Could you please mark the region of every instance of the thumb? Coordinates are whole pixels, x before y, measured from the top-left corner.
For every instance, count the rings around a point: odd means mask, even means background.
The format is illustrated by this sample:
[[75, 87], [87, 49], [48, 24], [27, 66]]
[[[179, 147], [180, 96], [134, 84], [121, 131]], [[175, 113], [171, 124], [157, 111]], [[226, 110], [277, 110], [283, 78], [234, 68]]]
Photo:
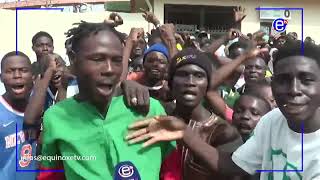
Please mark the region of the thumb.
[[155, 116], [154, 119], [160, 122], [162, 122], [166, 121], [171, 120], [170, 117], [171, 116]]

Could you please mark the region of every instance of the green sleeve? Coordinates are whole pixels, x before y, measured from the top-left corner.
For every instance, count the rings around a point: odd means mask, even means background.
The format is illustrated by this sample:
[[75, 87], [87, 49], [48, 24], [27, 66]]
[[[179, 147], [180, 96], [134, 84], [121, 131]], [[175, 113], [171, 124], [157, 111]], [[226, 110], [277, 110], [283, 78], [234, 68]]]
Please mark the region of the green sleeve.
[[[52, 158], [56, 155], [58, 155], [58, 150], [54, 136], [54, 131], [55, 133], [54, 127], [53, 125], [55, 121], [55, 117], [54, 113], [49, 110], [44, 115], [42, 137], [42, 157], [46, 157], [46, 158], [50, 156]], [[43, 167], [50, 168], [54, 168], [58, 166], [57, 161], [50, 160], [42, 158], [41, 164]]]

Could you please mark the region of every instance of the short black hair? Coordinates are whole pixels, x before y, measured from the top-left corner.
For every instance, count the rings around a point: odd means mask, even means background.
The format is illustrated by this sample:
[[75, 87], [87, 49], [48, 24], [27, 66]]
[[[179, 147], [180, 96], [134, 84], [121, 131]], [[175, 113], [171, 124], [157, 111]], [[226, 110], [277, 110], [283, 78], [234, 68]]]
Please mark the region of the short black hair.
[[44, 31], [41, 31], [37, 33], [33, 36], [32, 41], [32, 45], [36, 45], [35, 44], [38, 38], [42, 37], [46, 37], [50, 39], [52, 42], [53, 44], [53, 39], [51, 35], [48, 33]]
[[15, 56], [20, 56], [26, 58], [27, 60], [30, 64], [31, 66], [31, 62], [29, 58], [25, 53], [18, 51], [12, 51], [4, 55], [1, 61], [1, 71], [2, 71], [5, 60], [10, 57]]
[[[277, 63], [283, 59], [292, 56], [304, 56], [312, 59], [316, 61], [320, 68], [320, 50], [319, 46], [316, 45], [311, 43], [303, 43], [302, 41], [298, 40], [287, 40], [287, 42], [277, 51], [275, 55], [275, 59], [273, 63], [274, 69], [275, 69]], [[302, 47], [302, 42], [303, 44], [303, 49]]]
[[83, 38], [87, 37], [92, 34], [96, 34], [99, 32], [104, 30], [109, 31], [115, 34], [121, 42], [122, 43], [124, 43], [124, 40], [125, 38], [122, 33], [118, 32], [115, 28], [106, 23], [91, 23], [84, 21], [79, 22], [81, 23], [76, 23], [72, 25], [77, 25], [79, 26], [70, 29], [65, 33], [68, 39], [69, 38], [70, 39], [71, 47], [72, 51], [76, 53], [79, 51], [80, 42]]
[[228, 48], [229, 53], [233, 50], [239, 48], [247, 49], [249, 46], [249, 44], [245, 42], [241, 41], [239, 41], [232, 43]]
[[248, 91], [246, 92], [239, 97], [235, 102], [234, 107], [236, 107], [238, 103], [239, 103], [242, 96], [248, 96], [258, 99], [262, 101], [266, 107], [268, 112], [272, 110], [272, 108], [268, 101], [258, 93], [253, 91]]

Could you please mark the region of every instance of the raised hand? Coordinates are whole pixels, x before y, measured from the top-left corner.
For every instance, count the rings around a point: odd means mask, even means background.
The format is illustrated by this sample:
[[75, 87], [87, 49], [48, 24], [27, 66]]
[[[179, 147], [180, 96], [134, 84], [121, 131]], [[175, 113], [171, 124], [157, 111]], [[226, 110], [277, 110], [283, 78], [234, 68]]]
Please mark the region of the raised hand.
[[241, 22], [246, 16], [245, 12], [245, 8], [242, 8], [240, 5], [238, 8], [237, 6], [234, 10], [233, 8], [234, 14], [234, 22], [237, 23], [241, 23]]
[[106, 19], [105, 18], [104, 23], [106, 23], [114, 27], [116, 27], [123, 24], [123, 20], [121, 16], [117, 13], [114, 12], [110, 14], [108, 19]]
[[144, 38], [144, 32], [143, 28], [132, 28], [128, 37], [128, 40], [131, 40], [134, 44], [137, 43], [140, 38]]
[[235, 39], [241, 36], [243, 36], [243, 35], [240, 30], [231, 28], [228, 32], [226, 36], [227, 40], [230, 41]]
[[145, 19], [146, 21], [155, 25], [155, 26], [159, 24], [160, 24], [160, 22], [157, 17], [156, 17], [154, 13], [144, 10], [146, 9], [141, 8], [140, 9], [143, 13], [142, 15]]
[[172, 24], [165, 24], [163, 25], [159, 28], [161, 37], [164, 42], [165, 42], [167, 46], [169, 44], [167, 43], [174, 42], [172, 41], [176, 42], [175, 33], [175, 26]]
[[132, 144], [147, 140], [143, 145], [143, 147], [146, 147], [161, 141], [168, 141], [177, 140], [183, 138], [184, 132], [187, 126], [184, 122], [184, 121], [180, 119], [173, 116], [159, 116], [161, 117], [156, 117], [139, 121], [136, 122], [129, 126], [129, 130], [135, 130], [128, 134], [127, 138], [125, 139], [129, 141], [129, 144]]

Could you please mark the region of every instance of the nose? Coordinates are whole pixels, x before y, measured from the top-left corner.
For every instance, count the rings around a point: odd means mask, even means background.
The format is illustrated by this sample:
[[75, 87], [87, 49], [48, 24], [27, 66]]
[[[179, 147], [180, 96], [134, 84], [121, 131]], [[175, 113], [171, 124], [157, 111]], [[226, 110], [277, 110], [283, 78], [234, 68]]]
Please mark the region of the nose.
[[17, 79], [15, 78], [21, 78], [22, 76], [22, 75], [21, 71], [17, 70], [15, 70], [13, 74], [13, 78]]
[[196, 84], [194, 76], [191, 74], [190, 74], [187, 79], [186, 81], [185, 81], [187, 86], [195, 86], [195, 82]]
[[101, 74], [104, 75], [111, 75], [109, 74], [113, 73], [113, 67], [112, 69], [111, 59], [106, 59], [108, 60], [104, 61], [103, 66], [101, 66]]
[[250, 114], [249, 110], [245, 110], [241, 115], [240, 118], [241, 116], [241, 120], [246, 120], [246, 121], [250, 119]]
[[294, 97], [295, 96], [300, 96], [302, 94], [300, 85], [301, 85], [299, 80], [297, 78], [293, 78], [290, 85], [289, 90], [289, 95]]

